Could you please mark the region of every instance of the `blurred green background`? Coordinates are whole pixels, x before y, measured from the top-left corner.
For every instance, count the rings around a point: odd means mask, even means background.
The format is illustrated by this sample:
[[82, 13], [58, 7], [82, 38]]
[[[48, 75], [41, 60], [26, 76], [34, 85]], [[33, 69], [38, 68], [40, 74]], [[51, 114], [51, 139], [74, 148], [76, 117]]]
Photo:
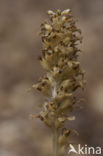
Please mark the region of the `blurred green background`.
[[84, 97], [85, 97], [86, 101], [81, 103], [81, 106], [83, 106], [83, 110], [76, 110], [72, 113], [76, 116], [76, 120], [66, 126], [75, 129], [81, 134], [77, 137], [74, 133], [71, 137], [71, 141], [82, 144], [88, 144], [88, 146], [103, 146], [103, 42], [103, 0], [35, 0], [0, 0], [0, 156], [52, 156], [52, 136], [50, 130], [44, 126], [42, 122], [38, 120], [29, 120], [29, 114], [36, 114], [39, 110], [38, 105], [43, 104], [44, 97], [36, 91], [28, 93], [25, 91], [29, 88], [35, 83], [36, 83], [40, 76], [42, 76], [44, 72], [37, 59], [41, 52], [41, 42], [40, 38], [38, 34], [40, 31], [40, 25], [43, 20], [47, 18], [46, 14], [47, 10], [51, 10], [56, 11], [58, 9], [65, 10], [63, 9], [71, 8], [74, 16], [78, 19], [78, 25], [82, 30], [83, 39], [83, 43], [81, 47], [82, 51], [83, 51], [80, 56], [80, 61], [82, 65], [86, 72], [86, 76], [87, 84], [84, 92], [77, 92]]

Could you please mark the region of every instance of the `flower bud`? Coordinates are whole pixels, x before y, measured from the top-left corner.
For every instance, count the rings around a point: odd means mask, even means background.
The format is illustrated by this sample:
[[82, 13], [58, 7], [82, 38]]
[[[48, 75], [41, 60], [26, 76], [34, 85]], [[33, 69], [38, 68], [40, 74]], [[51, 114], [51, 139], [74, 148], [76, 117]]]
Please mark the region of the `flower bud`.
[[51, 31], [52, 29], [52, 28], [49, 24], [45, 24], [44, 26], [46, 30]]
[[59, 145], [65, 145], [66, 141], [67, 142], [69, 134], [70, 134], [70, 131], [66, 129], [63, 131], [63, 134], [59, 136], [58, 141]]
[[61, 20], [63, 24], [64, 23], [66, 22], [66, 16], [63, 16]]
[[63, 15], [68, 15], [66, 14], [70, 13], [71, 10], [69, 9], [67, 9], [63, 11], [62, 14]]
[[50, 9], [47, 13], [49, 14], [47, 15], [54, 15], [55, 13], [51, 10]]

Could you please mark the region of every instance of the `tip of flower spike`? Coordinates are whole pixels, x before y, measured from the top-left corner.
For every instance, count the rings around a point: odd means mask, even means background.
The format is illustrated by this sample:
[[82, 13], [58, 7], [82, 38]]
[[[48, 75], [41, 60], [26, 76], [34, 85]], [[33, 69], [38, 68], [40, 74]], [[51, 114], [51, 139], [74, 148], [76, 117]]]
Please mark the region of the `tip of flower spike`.
[[55, 14], [52, 10], [48, 10], [47, 14], [48, 12], [48, 15], [54, 15]]
[[63, 13], [60, 14], [65, 15], [71, 12], [71, 10], [69, 9], [67, 9], [61, 12]]

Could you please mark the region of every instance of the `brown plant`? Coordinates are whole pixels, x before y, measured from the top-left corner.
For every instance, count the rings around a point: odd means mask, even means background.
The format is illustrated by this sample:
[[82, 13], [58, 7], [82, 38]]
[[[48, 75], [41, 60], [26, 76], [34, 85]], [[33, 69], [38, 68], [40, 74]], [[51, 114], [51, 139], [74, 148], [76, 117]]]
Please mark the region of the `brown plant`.
[[83, 88], [85, 81], [83, 80], [84, 72], [81, 68], [80, 63], [78, 60], [78, 54], [81, 50], [77, 47], [78, 43], [82, 41], [81, 34], [81, 30], [77, 28], [75, 23], [76, 23], [71, 13], [71, 9], [68, 9], [63, 11], [59, 10], [58, 9], [56, 13], [50, 10], [48, 12], [49, 17], [49, 21], [45, 21], [45, 22], [41, 24], [41, 28], [42, 50], [42, 56], [39, 57], [40, 62], [42, 66], [46, 71], [46, 74], [39, 80], [37, 84], [33, 85], [33, 88], [35, 88], [44, 94], [47, 98], [47, 99], [43, 106], [43, 111], [41, 111], [39, 115], [36, 116], [36, 117], [41, 119], [52, 131], [54, 136], [53, 139], [54, 156], [58, 156], [63, 155], [65, 149], [66, 143], [67, 145], [69, 134], [70, 136], [71, 130], [66, 128], [65, 127], [65, 121], [69, 120], [73, 120], [76, 118], [73, 116], [68, 116], [69, 114], [73, 109], [73, 105], [77, 103], [75, 95], [74, 97], [74, 92], [79, 88]]

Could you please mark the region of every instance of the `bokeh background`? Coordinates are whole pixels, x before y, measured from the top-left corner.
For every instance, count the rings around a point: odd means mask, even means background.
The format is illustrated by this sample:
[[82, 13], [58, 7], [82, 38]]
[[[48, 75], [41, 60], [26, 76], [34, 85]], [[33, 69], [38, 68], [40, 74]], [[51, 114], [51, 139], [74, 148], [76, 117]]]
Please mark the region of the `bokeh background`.
[[69, 127], [77, 130], [81, 134], [77, 137], [74, 133], [71, 137], [71, 141], [76, 142], [82, 144], [88, 144], [88, 146], [103, 146], [103, 0], [0, 0], [0, 156], [52, 156], [52, 136], [50, 130], [43, 125], [43, 123], [38, 120], [29, 120], [29, 114], [36, 114], [39, 110], [38, 105], [43, 104], [44, 97], [36, 91], [31, 92], [27, 93], [26, 90], [36, 83], [39, 78], [44, 73], [41, 67], [37, 58], [41, 51], [41, 42], [40, 38], [38, 34], [40, 31], [40, 25], [43, 20], [47, 18], [46, 12], [50, 9], [50, 10], [63, 9], [71, 8], [74, 16], [78, 19], [78, 25], [82, 30], [83, 39], [83, 43], [81, 47], [83, 52], [81, 53], [80, 60], [83, 68], [85, 69], [86, 73], [85, 79], [87, 80], [87, 84], [83, 93], [78, 92], [87, 100], [80, 104], [83, 108], [79, 110], [75, 110], [72, 114], [76, 115], [76, 120], [70, 123]]

